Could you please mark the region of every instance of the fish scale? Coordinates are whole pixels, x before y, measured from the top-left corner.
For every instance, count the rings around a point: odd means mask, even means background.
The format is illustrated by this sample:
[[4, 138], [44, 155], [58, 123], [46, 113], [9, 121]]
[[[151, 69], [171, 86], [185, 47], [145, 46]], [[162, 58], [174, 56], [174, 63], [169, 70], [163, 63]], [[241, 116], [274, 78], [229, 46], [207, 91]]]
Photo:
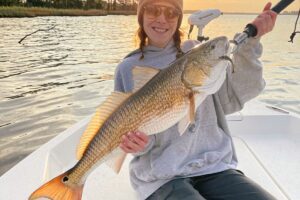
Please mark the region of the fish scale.
[[[120, 140], [116, 140], [116, 138], [121, 138], [122, 135], [133, 130], [142, 130], [148, 133], [152, 132], [150, 127], [157, 127], [157, 121], [161, 124], [167, 124], [167, 126], [162, 127], [159, 129], [164, 129], [168, 128], [168, 124], [174, 124], [173, 120], [167, 120], [171, 118], [175, 120], [177, 119], [169, 115], [173, 115], [175, 116], [186, 111], [188, 105], [184, 102], [185, 96], [189, 89], [187, 89], [181, 81], [177, 71], [185, 69], [181, 65], [176, 65], [177, 68], [169, 68], [162, 73], [156, 78], [161, 81], [152, 80], [146, 85], [144, 90], [139, 91], [126, 102], [115, 112], [116, 114], [111, 116], [103, 125], [99, 132], [95, 137], [95, 141], [103, 141], [99, 144], [96, 142], [91, 144], [86, 153], [95, 152], [94, 148], [91, 146], [97, 146], [98, 150], [104, 148], [102, 152], [110, 151], [105, 149], [110, 143], [114, 149], [120, 144]], [[87, 160], [86, 162], [91, 164], [85, 165], [85, 161], [78, 163], [80, 164], [73, 169], [70, 173], [78, 174], [74, 179], [80, 182], [80, 180], [77, 176], [83, 177], [81, 173], [77, 173], [76, 170], [82, 171], [82, 168], [91, 167], [88, 165], [94, 165], [94, 157], [88, 156], [91, 160]], [[132, 113], [136, 113], [136, 117], [129, 120], [122, 119], [115, 130], [110, 125], [114, 120], [114, 118], [119, 118], [120, 114], [117, 113], [124, 113], [123, 116], [127, 116]], [[169, 74], [168, 79], [164, 78], [164, 74]], [[158, 88], [153, 90], [147, 90], [147, 87], [154, 88]], [[73, 176], [70, 175], [70, 181], [73, 182]], [[129, 104], [131, 109], [126, 109]], [[103, 157], [102, 153], [97, 157]], [[120, 135], [110, 134], [112, 133], [117, 133]], [[109, 136], [111, 135], [115, 135], [116, 137]], [[167, 90], [164, 88], [170, 88]], [[174, 91], [178, 91], [175, 94]], [[155, 119], [157, 120], [150, 120]]]

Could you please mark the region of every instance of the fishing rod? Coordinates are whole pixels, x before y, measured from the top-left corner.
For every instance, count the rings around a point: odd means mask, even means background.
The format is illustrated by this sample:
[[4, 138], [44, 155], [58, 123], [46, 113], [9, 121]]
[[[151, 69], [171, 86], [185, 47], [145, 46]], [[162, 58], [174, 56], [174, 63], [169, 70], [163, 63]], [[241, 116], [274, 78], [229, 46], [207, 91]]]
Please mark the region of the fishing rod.
[[[241, 44], [245, 42], [248, 38], [253, 37], [255, 37], [257, 34], [257, 29], [254, 25], [250, 24], [247, 24], [245, 28], [243, 32], [244, 33], [242, 33], [234, 39], [230, 41], [230, 42], [234, 44], [234, 46], [232, 52], [233, 54], [238, 49]], [[282, 0], [276, 4], [271, 10], [277, 13], [278, 14], [293, 2], [295, 1], [293, 0]]]

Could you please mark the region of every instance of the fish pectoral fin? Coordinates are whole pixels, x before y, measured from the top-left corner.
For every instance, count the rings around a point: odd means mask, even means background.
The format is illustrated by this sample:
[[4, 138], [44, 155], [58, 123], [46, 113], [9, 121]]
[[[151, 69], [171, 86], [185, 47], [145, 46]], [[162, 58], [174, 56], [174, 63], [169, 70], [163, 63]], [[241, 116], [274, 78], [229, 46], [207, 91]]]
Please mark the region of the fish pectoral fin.
[[77, 159], [80, 160], [88, 145], [94, 137], [98, 132], [102, 125], [111, 114], [130, 96], [131, 96], [131, 93], [113, 92], [112, 92], [110, 96], [108, 96], [104, 102], [98, 107], [94, 115], [88, 125], [85, 131], [81, 137], [79, 144], [77, 148]]
[[106, 162], [107, 166], [109, 167], [117, 174], [119, 173], [121, 169], [125, 159], [127, 155], [127, 153], [126, 153], [119, 148], [116, 151], [118, 152], [108, 160]]
[[194, 127], [195, 121], [196, 103], [196, 99], [195, 99], [197, 94], [199, 94], [196, 92], [191, 90], [188, 94], [188, 103], [189, 101], [188, 113], [184, 118], [179, 121], [178, 126], [178, 130], [181, 136], [185, 133], [186, 129], [191, 125], [193, 125]]
[[195, 122], [195, 114], [196, 110], [195, 99], [195, 92], [193, 91], [192, 90], [189, 94], [189, 113], [190, 121], [193, 125]]
[[133, 82], [134, 80], [133, 92], [137, 91], [138, 90], [142, 87], [157, 74], [161, 71], [152, 67], [145, 66], [141, 67], [139, 66], [135, 66], [134, 68], [133, 66], [132, 72]]

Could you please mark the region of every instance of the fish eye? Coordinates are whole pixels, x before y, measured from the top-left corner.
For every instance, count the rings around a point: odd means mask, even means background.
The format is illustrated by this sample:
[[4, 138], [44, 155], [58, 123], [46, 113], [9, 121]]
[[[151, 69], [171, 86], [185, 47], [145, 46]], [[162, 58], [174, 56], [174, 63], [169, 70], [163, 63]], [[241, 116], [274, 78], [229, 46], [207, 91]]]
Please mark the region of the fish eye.
[[215, 47], [217, 46], [213, 45], [211, 47], [212, 50], [216, 48]]

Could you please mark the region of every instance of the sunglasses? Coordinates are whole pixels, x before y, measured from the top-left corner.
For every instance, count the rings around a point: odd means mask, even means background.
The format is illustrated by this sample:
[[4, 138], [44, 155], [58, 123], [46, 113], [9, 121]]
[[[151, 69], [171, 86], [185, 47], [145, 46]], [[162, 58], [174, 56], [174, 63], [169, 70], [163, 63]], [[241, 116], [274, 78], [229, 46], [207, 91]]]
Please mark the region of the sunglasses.
[[163, 13], [167, 21], [168, 20], [173, 20], [178, 18], [181, 14], [181, 13], [178, 9], [170, 7], [165, 6], [147, 5], [143, 7], [145, 15], [150, 18], [156, 18], [160, 16]]

